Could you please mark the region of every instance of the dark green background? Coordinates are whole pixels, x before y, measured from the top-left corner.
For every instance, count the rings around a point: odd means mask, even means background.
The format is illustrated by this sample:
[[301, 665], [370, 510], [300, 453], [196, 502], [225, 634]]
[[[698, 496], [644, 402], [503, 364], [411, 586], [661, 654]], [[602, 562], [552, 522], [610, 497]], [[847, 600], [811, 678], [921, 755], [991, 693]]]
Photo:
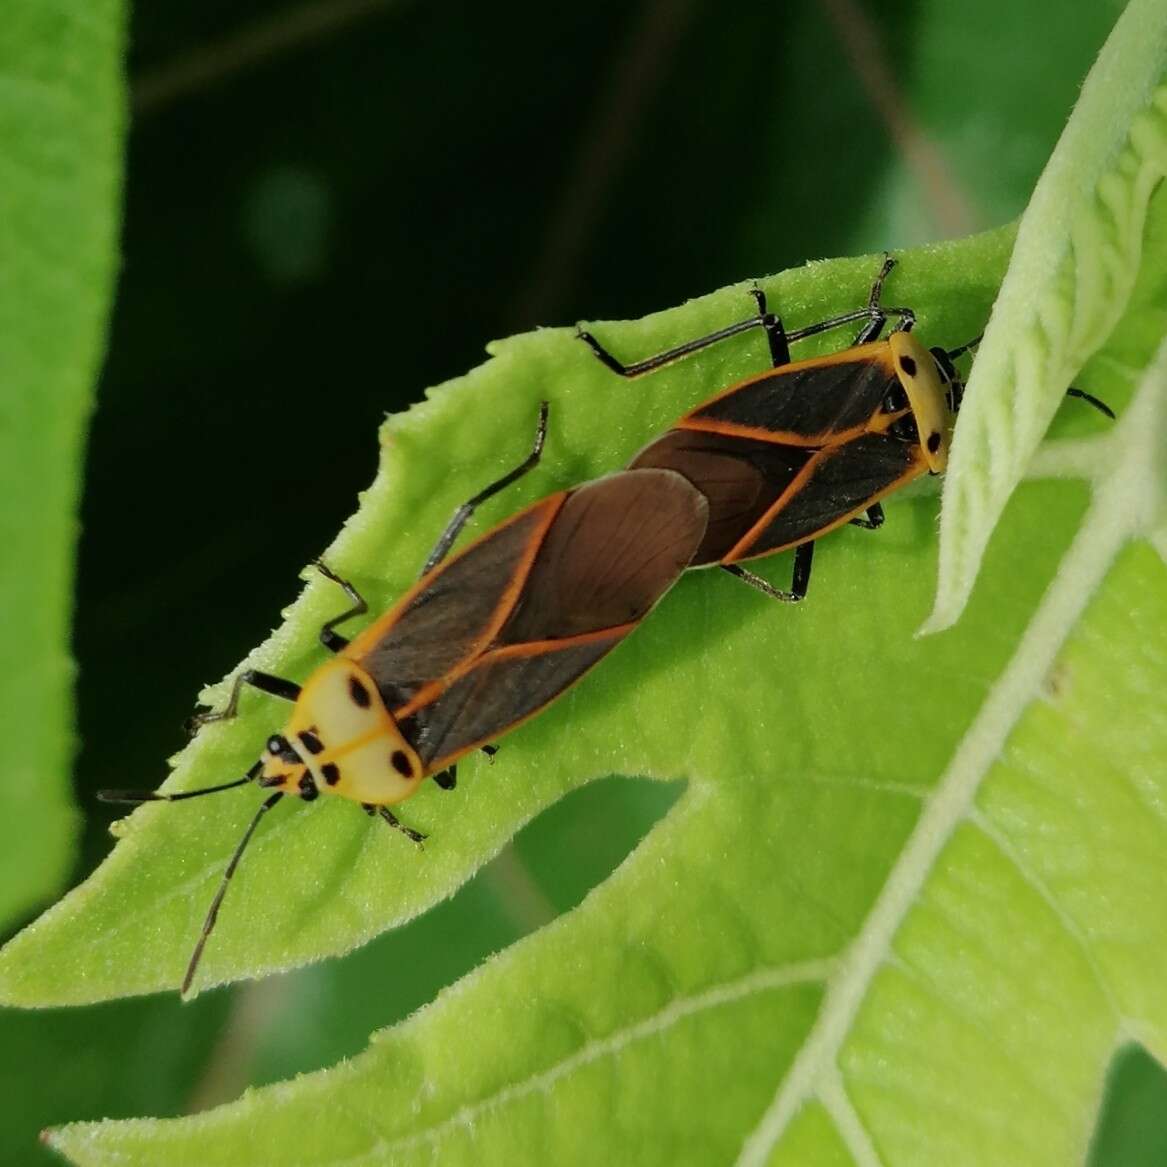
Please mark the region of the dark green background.
[[[668, 0], [571, 6], [345, 1], [304, 6], [180, 0], [134, 14], [123, 271], [92, 434], [85, 490], [76, 629], [81, 739], [77, 794], [90, 819], [78, 879], [107, 852], [109, 812], [92, 804], [97, 787], [157, 784], [200, 685], [222, 675], [275, 624], [304, 564], [326, 546], [375, 472], [378, 420], [482, 360], [487, 340], [538, 325], [642, 314], [733, 281], [825, 256], [884, 249], [995, 225], [1019, 213], [1120, 6], [1059, 0], [725, 5]], [[75, 1118], [178, 1113], [359, 1051], [371, 1030], [404, 1016], [491, 952], [577, 901], [622, 858], [673, 797], [668, 789], [615, 779], [571, 797], [526, 830], [517, 847], [439, 911], [346, 959], [183, 1005], [173, 996], [57, 1013], [0, 1013], [6, 1072], [0, 1162], [35, 1161], [38, 1127]], [[1167, 1161], [1167, 1085], [1143, 1056], [1125, 1060], [1094, 1161], [1109, 1165]]]

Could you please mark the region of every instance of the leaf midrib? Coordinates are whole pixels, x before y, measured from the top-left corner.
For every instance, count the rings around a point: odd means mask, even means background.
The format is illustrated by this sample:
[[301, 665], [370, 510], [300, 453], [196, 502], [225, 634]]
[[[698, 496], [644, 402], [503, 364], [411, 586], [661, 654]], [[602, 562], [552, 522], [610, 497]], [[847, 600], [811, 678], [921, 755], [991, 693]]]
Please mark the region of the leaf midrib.
[[[1156, 518], [1154, 505], [1132, 506], [1132, 500], [1154, 494], [1156, 445], [1163, 384], [1167, 384], [1167, 344], [1149, 370], [1111, 439], [1128, 453], [1094, 483], [1094, 497], [1075, 538], [1059, 564], [1057, 574], [1022, 635], [1016, 652], [1002, 671], [961, 741], [863, 924], [848, 957], [829, 983], [820, 1013], [763, 1118], [747, 1138], [737, 1163], [742, 1167], [761, 1167], [802, 1105], [821, 1096], [827, 1076], [838, 1073], [837, 1058], [877, 972], [892, 954], [892, 942], [957, 826], [968, 819], [981, 784], [1101, 582], [1121, 547], [1130, 538], [1148, 530]], [[859, 1157], [862, 1147], [848, 1147]]]

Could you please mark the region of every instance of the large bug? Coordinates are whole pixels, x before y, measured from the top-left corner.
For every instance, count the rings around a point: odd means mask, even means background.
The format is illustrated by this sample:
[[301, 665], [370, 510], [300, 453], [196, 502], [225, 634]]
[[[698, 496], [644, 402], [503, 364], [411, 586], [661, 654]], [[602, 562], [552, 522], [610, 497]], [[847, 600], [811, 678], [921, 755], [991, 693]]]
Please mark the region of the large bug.
[[[977, 342], [952, 350], [925, 347], [910, 333], [916, 319], [911, 308], [880, 306], [883, 283], [896, 261], [886, 255], [864, 307], [788, 332], [778, 316], [768, 311], [764, 292], [753, 288], [757, 315], [630, 365], [621, 364], [589, 331], [577, 333], [608, 368], [624, 377], [637, 378], [749, 329], [761, 327], [768, 338], [772, 368], [729, 387], [684, 415], [671, 429], [639, 451], [629, 468], [669, 468], [684, 474], [709, 500], [709, 522], [692, 567], [716, 564], [774, 598], [793, 602], [806, 597], [815, 539], [848, 522], [874, 530], [885, 522], [880, 500], [925, 473], [939, 474], [946, 468], [951, 430], [963, 389], [954, 361]], [[792, 363], [789, 344], [858, 321], [864, 322], [852, 346], [833, 354]], [[796, 551], [791, 590], [783, 591], [741, 566], [742, 562], [790, 549]], [[1113, 415], [1098, 399], [1073, 389], [1069, 392]], [[891, 316], [896, 326], [884, 340], [879, 336]]]
[[230, 860], [188, 965], [181, 991], [188, 990], [239, 859], [263, 816], [287, 794], [311, 801], [324, 792], [350, 799], [420, 844], [423, 836], [400, 822], [388, 808], [412, 795], [427, 776], [445, 790], [455, 787], [457, 759], [477, 748], [493, 753], [490, 742], [552, 702], [631, 632], [688, 565], [704, 537], [708, 508], [704, 495], [672, 469], [633, 468], [546, 497], [506, 520], [448, 559], [450, 547], [477, 506], [536, 465], [542, 450], [548, 419], [544, 403], [533, 449], [525, 461], [458, 509], [428, 558], [419, 581], [396, 605], [349, 642], [335, 626], [368, 610], [357, 590], [320, 562], [316, 567], [345, 591], [352, 605], [322, 626], [319, 639], [335, 655], [301, 684], [254, 669], [238, 674], [223, 710], [201, 716], [200, 723], [234, 717], [244, 685], [294, 703], [289, 720], [243, 777], [214, 787], [174, 793], [106, 791], [100, 797], [113, 802], [177, 801], [253, 783], [272, 791], [260, 806]]

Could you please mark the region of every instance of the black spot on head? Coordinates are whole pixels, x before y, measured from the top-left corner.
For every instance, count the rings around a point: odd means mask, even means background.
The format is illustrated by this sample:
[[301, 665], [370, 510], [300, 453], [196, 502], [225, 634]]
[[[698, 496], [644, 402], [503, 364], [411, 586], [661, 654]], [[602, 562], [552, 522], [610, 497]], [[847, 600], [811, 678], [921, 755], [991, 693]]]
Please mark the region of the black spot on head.
[[338, 766], [334, 763], [329, 762], [324, 764], [321, 768], [322, 775], [329, 786], [335, 786], [340, 780], [341, 775]]
[[913, 358], [907, 355], [901, 355], [899, 362], [902, 370], [908, 377], [914, 377], [917, 372], [917, 365]]
[[312, 730], [305, 730], [298, 735], [301, 742], [310, 754], [316, 755], [322, 752], [324, 747], [316, 733]]
[[413, 774], [412, 768], [407, 755], [402, 750], [394, 750], [390, 757], [390, 764], [400, 775], [406, 778], [411, 778]]
[[934, 432], [929, 435], [927, 442], [927, 447], [930, 453], [935, 454], [939, 449], [941, 445], [941, 434]]
[[349, 689], [350, 695], [355, 704], [362, 708], [368, 708], [371, 703], [371, 698], [367, 689], [358, 678], [354, 676], [349, 676]]

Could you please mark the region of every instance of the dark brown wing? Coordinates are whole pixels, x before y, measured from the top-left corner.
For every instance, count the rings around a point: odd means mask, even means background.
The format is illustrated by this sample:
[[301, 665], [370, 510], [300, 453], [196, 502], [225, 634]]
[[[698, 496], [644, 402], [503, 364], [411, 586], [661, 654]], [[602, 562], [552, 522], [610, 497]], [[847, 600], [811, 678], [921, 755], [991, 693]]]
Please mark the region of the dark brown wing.
[[677, 427], [716, 432], [734, 436], [774, 440], [797, 446], [824, 446], [862, 431], [880, 408], [888, 391], [898, 384], [892, 353], [886, 340], [851, 348], [832, 356], [791, 363], [762, 373], [733, 387], [688, 413]]
[[429, 769], [439, 769], [476, 746], [507, 731], [557, 697], [627, 635], [687, 567], [704, 534], [707, 511], [706, 499], [681, 476], [670, 470], [626, 470], [571, 491], [545, 535], [521, 593], [490, 646], [443, 683], [424, 687], [412, 700], [392, 710], [406, 736]]
[[522, 594], [496, 640], [499, 645], [564, 638], [640, 621], [691, 561], [705, 529], [708, 510], [706, 499], [681, 476], [668, 469], [625, 470], [585, 485], [571, 492], [547, 533]]
[[580, 678], [628, 633], [633, 625], [595, 635], [531, 645], [513, 646], [488, 654], [472, 669], [438, 693], [432, 701], [397, 717], [399, 727], [430, 772], [441, 770], [472, 749], [489, 742], [536, 713]]
[[367, 628], [345, 649], [345, 655], [354, 659], [372, 676], [390, 710], [407, 700], [423, 686], [440, 679], [472, 658], [493, 640], [518, 599], [543, 540], [569, 494], [561, 491], [518, 513], [427, 573], [395, 607]]
[[725, 557], [727, 563], [774, 553], [816, 537], [842, 523], [928, 469], [921, 447], [884, 434], [867, 434], [818, 452], [765, 515], [743, 537]]
[[700, 566], [720, 561], [774, 504], [816, 452], [810, 448], [686, 429], [673, 429], [643, 449], [630, 463], [630, 468], [647, 467], [669, 468], [680, 473], [708, 499], [709, 517], [705, 536], [690, 566]]

